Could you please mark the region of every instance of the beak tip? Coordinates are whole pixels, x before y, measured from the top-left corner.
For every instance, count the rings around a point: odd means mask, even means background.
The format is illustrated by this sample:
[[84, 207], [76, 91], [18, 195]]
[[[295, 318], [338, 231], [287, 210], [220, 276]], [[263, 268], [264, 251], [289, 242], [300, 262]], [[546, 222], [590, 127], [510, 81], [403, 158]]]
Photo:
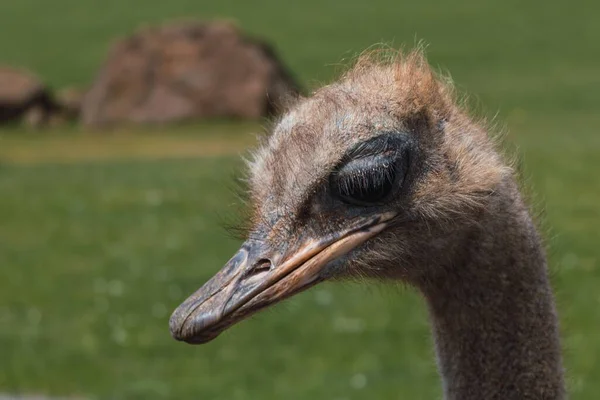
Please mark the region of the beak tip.
[[169, 320], [169, 327], [171, 336], [175, 339], [179, 341], [184, 340], [184, 338], [182, 334], [182, 323], [181, 316], [178, 310], [178, 309], [174, 311]]
[[190, 344], [202, 344], [211, 341], [217, 337], [220, 332], [201, 329], [201, 327], [206, 328], [206, 324], [210, 322], [214, 322], [214, 314], [209, 313], [201, 316], [200, 323], [190, 312], [188, 307], [182, 305], [174, 311], [169, 320], [169, 328], [171, 336], [176, 340]]

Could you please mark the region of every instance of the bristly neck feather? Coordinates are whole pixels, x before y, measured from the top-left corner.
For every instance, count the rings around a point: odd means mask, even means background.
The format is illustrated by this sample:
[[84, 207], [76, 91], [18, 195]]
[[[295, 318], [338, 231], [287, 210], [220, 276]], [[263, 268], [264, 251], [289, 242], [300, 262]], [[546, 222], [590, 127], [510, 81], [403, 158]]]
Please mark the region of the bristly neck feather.
[[452, 268], [445, 268], [438, 278], [420, 287], [427, 299], [433, 326], [439, 370], [442, 376], [445, 398], [449, 400], [523, 400], [556, 400], [565, 398], [564, 382], [556, 311], [548, 277], [544, 250], [528, 212], [521, 199], [514, 183], [509, 182], [494, 196], [476, 227], [467, 237]]

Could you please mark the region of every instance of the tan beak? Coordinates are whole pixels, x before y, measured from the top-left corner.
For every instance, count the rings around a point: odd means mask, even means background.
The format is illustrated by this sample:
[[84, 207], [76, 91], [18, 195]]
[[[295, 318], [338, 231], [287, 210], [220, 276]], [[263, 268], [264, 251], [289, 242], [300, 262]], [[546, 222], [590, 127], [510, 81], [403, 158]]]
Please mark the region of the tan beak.
[[323, 270], [327, 264], [356, 248], [386, 228], [393, 214], [382, 214], [356, 223], [350, 228], [326, 238], [308, 239], [298, 246], [294, 252], [281, 261], [279, 265], [275, 265], [272, 260], [277, 260], [278, 251], [268, 250], [266, 243], [255, 239], [246, 241], [239, 250], [219, 272], [175, 310], [170, 319], [170, 330], [175, 339], [195, 344], [206, 343], [234, 324], [246, 318], [261, 309], [290, 297], [326, 279]]

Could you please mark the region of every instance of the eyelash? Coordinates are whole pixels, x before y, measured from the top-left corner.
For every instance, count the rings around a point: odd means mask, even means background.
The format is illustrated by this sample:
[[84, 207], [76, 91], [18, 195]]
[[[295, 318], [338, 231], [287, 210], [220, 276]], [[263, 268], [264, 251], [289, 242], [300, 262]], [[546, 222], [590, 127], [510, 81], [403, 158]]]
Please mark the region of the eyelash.
[[395, 159], [386, 157], [375, 162], [372, 158], [366, 159], [357, 159], [346, 165], [335, 174], [333, 176], [330, 184], [335, 196], [345, 203], [358, 206], [366, 206], [379, 204], [386, 199], [392, 191], [398, 179], [398, 170]]
[[382, 188], [384, 185], [393, 183], [395, 179], [395, 169], [389, 163], [374, 167], [369, 170], [361, 169], [357, 168], [356, 172], [352, 173], [341, 174], [337, 177], [339, 192], [345, 196], [349, 196], [353, 193], [366, 193], [375, 188]]

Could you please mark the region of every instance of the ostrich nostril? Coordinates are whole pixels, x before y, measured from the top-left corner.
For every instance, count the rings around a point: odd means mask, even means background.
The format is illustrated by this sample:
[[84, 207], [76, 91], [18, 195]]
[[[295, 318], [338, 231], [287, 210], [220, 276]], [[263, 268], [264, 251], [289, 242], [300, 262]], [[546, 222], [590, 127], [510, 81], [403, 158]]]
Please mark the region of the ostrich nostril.
[[260, 275], [269, 271], [273, 268], [273, 264], [270, 259], [265, 258], [261, 258], [263, 259], [259, 259], [253, 266], [252, 269], [248, 271], [248, 276], [246, 277], [252, 277], [258, 275]]
[[261, 272], [270, 270], [273, 266], [271, 260], [264, 258], [259, 260], [258, 260], [253, 269], [255, 273], [256, 272]]

